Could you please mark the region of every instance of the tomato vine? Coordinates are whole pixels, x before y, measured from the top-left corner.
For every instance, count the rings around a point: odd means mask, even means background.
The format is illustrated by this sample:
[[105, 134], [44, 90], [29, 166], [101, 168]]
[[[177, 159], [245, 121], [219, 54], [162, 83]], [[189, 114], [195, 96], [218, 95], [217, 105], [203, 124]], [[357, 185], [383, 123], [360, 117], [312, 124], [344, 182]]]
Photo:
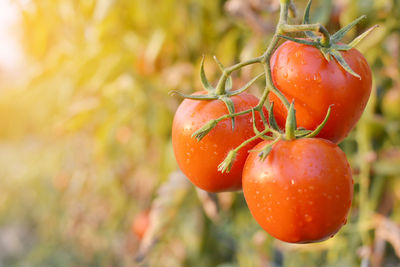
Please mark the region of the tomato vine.
[[[260, 56], [226, 67], [214, 56], [214, 58], [222, 73], [215, 88], [211, 86], [204, 72], [204, 56], [201, 63], [200, 72], [201, 82], [208, 94], [198, 95], [186, 95], [176, 91], [172, 91], [171, 94], [177, 94], [185, 98], [197, 100], [213, 100], [218, 99], [224, 102], [229, 112], [230, 113], [209, 121], [193, 133], [192, 137], [199, 141], [203, 138], [220, 122], [226, 119], [232, 119], [232, 130], [234, 130], [235, 124], [235, 117], [250, 113], [258, 112], [263, 120], [265, 129], [260, 132], [254, 127], [255, 135], [244, 142], [236, 148], [230, 151], [225, 159], [219, 166], [219, 171], [224, 172], [229, 172], [235, 158], [236, 152], [250, 142], [258, 138], [271, 139], [276, 141], [280, 139], [291, 140], [297, 138], [307, 138], [316, 136], [323, 128], [329, 118], [331, 111], [331, 105], [327, 110], [325, 118], [313, 131], [302, 128], [297, 128], [296, 121], [296, 113], [293, 102], [289, 104], [289, 101], [273, 82], [270, 61], [280, 39], [284, 39], [318, 48], [328, 62], [333, 57], [344, 70], [357, 78], [361, 79], [361, 77], [351, 69], [339, 51], [345, 51], [349, 50], [355, 46], [368, 34], [377, 26], [375, 25], [356, 38], [349, 44], [344, 44], [338, 43], [344, 35], [362, 20], [366, 16], [361, 16], [332, 35], [330, 35], [326, 28], [320, 23], [310, 23], [309, 16], [312, 0], [309, 0], [304, 13], [302, 24], [289, 24], [288, 20], [290, 16], [296, 16], [297, 11], [293, 0], [280, 0], [280, 16], [272, 39], [264, 53]], [[247, 89], [258, 79], [263, 76], [265, 79], [265, 87], [257, 105], [252, 108], [235, 113], [235, 107], [229, 97], [242, 93]], [[243, 67], [254, 64], [262, 64], [264, 68], [264, 72], [254, 78], [241, 88], [232, 92], [232, 81], [231, 74], [235, 71], [239, 70]], [[284, 133], [276, 125], [273, 113], [273, 103], [269, 103], [267, 100], [270, 93], [275, 94], [288, 111]], [[287, 36], [288, 33], [297, 33], [302, 32], [306, 35], [306, 39]], [[266, 157], [272, 142], [264, 148], [260, 154], [261, 159]], [[265, 104], [269, 114], [268, 122], [262, 110]], [[273, 136], [268, 138], [267, 134]]]

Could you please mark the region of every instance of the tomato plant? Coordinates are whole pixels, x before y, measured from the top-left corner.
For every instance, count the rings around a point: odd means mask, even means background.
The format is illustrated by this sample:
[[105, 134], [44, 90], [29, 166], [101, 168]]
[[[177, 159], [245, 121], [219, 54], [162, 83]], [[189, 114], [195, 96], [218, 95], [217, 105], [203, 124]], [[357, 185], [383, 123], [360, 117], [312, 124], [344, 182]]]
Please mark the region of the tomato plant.
[[[185, 98], [175, 114], [172, 130], [172, 141], [176, 160], [184, 174], [197, 186], [209, 192], [229, 191], [243, 189], [249, 209], [259, 224], [273, 236], [283, 241], [297, 243], [317, 242], [334, 235], [346, 221], [353, 195], [353, 183], [351, 170], [345, 155], [336, 144], [345, 138], [360, 118], [369, 98], [372, 82], [371, 72], [367, 61], [354, 47], [377, 26], [372, 27], [348, 44], [341, 43], [343, 36], [366, 16], [361, 16], [332, 35], [320, 23], [309, 23], [310, 0], [305, 10], [302, 24], [292, 25], [288, 23], [289, 14], [295, 15], [296, 11], [293, 1], [281, 0], [280, 18], [274, 35], [266, 51], [260, 56], [226, 67], [215, 57], [214, 58], [221, 71], [221, 75], [215, 88], [208, 82], [204, 69], [204, 57], [201, 64], [200, 77], [205, 91], [194, 95], [179, 94]], [[232, 91], [232, 73], [250, 64], [262, 64], [264, 71], [239, 90]], [[265, 76], [265, 86], [260, 99], [243, 92], [261, 76]], [[296, 38], [285, 34], [302, 31], [307, 38]], [[276, 50], [280, 37], [287, 40]], [[266, 141], [257, 144], [249, 155], [248, 150], [262, 139]], [[268, 114], [263, 113], [264, 104], [268, 109]]]
[[[359, 119], [366, 105], [370, 95], [372, 83], [371, 70], [363, 55], [354, 48], [347, 51], [341, 51], [343, 57], [354, 72], [358, 74], [360, 78], [356, 77], [345, 70], [333, 58], [328, 62], [319, 49], [313, 46], [287, 41], [276, 50], [271, 59], [272, 76], [274, 84], [290, 101], [295, 100], [296, 115], [298, 126], [313, 130], [323, 119], [328, 108], [332, 104], [332, 114], [327, 123], [318, 136], [338, 143], [346, 137]], [[269, 99], [275, 103], [274, 113], [279, 126], [283, 127], [287, 114], [286, 108], [273, 92]]]
[[[181, 104], [176, 112], [173, 123], [172, 132], [172, 140], [175, 156], [178, 164], [183, 173], [188, 177], [193, 184], [206, 191], [213, 192], [240, 190], [242, 182], [241, 178], [243, 165], [248, 154], [247, 151], [259, 141], [255, 140], [244, 147], [238, 152], [236, 159], [229, 173], [222, 173], [218, 171], [218, 166], [224, 159], [227, 155], [229, 151], [237, 146], [247, 139], [253, 136], [253, 130], [252, 117], [249, 113], [236, 117], [234, 130], [232, 130], [232, 123], [230, 119], [226, 119], [220, 122], [200, 141], [192, 137], [193, 133], [210, 120], [216, 119], [229, 113], [223, 101], [219, 100], [200, 101], [189, 99], [185, 99]], [[231, 98], [233, 102], [236, 113], [254, 107], [258, 104], [258, 100], [254, 95], [243, 93]], [[259, 114], [256, 114], [256, 124], [261, 130], [263, 124]]]
[[[246, 161], [243, 172], [243, 192], [250, 211], [258, 223], [271, 235], [285, 242], [303, 243], [321, 241], [335, 234], [346, 222], [346, 218], [350, 208], [353, 194], [353, 184], [351, 170], [345, 155], [338, 146], [327, 140], [316, 138], [306, 138], [290, 141], [282, 140], [274, 144], [269, 154], [264, 161], [260, 159], [257, 152], [250, 153]], [[264, 141], [254, 147], [255, 151], [262, 149], [268, 141]]]

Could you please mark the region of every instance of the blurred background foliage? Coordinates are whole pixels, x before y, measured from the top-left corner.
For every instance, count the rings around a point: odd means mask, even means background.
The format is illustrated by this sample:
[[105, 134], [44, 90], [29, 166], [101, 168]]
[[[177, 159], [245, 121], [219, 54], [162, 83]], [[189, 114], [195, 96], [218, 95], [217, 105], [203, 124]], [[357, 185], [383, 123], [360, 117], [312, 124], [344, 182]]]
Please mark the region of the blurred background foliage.
[[[215, 79], [219, 73], [209, 56], [216, 55], [226, 65], [261, 54], [267, 45], [276, 22], [279, 0], [180, 0], [148, 1], [140, 0], [13, 0], [19, 21], [12, 32], [17, 35], [24, 55], [24, 64], [13, 74], [0, 69], [0, 266], [323, 266], [398, 266], [400, 254], [400, 54], [400, 0], [326, 0], [314, 1], [312, 12], [315, 20], [325, 23], [332, 32], [364, 13], [369, 17], [348, 35], [349, 39], [375, 24], [381, 25], [359, 47], [372, 67], [375, 81], [371, 99], [364, 115], [356, 128], [341, 145], [349, 157], [355, 176], [355, 193], [352, 211], [347, 224], [334, 238], [321, 243], [305, 245], [289, 245], [273, 239], [260, 228], [251, 217], [241, 193], [224, 193], [217, 196], [196, 190], [177, 170], [171, 147], [170, 129], [174, 112], [181, 100], [167, 95], [171, 89], [188, 93], [201, 89], [198, 72], [201, 54], [207, 55], [206, 73]], [[150, 225], [143, 238], [132, 232], [132, 223], [141, 212], [150, 210]], [[234, 76], [234, 86], [238, 87], [252, 78], [258, 69], [250, 66]], [[250, 89], [256, 96], [263, 87], [259, 84]], [[295, 1], [301, 13], [306, 1]]]

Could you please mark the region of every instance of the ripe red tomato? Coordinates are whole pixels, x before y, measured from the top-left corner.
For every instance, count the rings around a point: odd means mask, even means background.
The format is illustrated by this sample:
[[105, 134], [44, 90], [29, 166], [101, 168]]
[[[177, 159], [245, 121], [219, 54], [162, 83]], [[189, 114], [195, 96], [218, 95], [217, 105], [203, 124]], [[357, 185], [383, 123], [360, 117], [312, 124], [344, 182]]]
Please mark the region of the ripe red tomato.
[[147, 210], [145, 211], [143, 211], [137, 214], [133, 220], [132, 227], [132, 233], [140, 240], [142, 239], [146, 232], [149, 226], [150, 222], [149, 215], [149, 211]]
[[[231, 119], [227, 119], [220, 122], [200, 141], [192, 138], [192, 134], [210, 120], [218, 118], [228, 113], [226, 105], [220, 100], [214, 100], [204, 101], [185, 99], [181, 104], [177, 110], [174, 118], [172, 130], [172, 140], [175, 157], [180, 168], [193, 184], [204, 190], [211, 192], [216, 192], [240, 190], [242, 186], [241, 178], [243, 166], [249, 150], [252, 147], [260, 140], [256, 140], [239, 150], [230, 173], [222, 173], [218, 171], [218, 166], [225, 158], [230, 150], [235, 148], [248, 138], [254, 136], [251, 113], [246, 114], [235, 117], [235, 128], [233, 132]], [[243, 93], [231, 98], [234, 104], [235, 110], [237, 112], [249, 109], [258, 105], [258, 100], [254, 95]], [[256, 124], [259, 130], [263, 130], [263, 125], [260, 116], [256, 111]], [[206, 92], [199, 92], [203, 94]]]
[[[337, 144], [346, 137], [359, 119], [366, 105], [370, 95], [372, 83], [371, 72], [369, 65], [363, 55], [355, 49], [340, 52], [350, 67], [360, 76], [361, 80], [347, 72], [333, 59], [328, 62], [316, 47], [300, 44], [290, 41], [285, 41], [275, 52], [271, 58], [272, 77], [275, 85], [287, 98], [290, 102], [294, 99], [298, 126], [313, 130], [322, 122], [330, 105], [332, 105], [332, 112], [326, 125], [317, 137], [325, 138]], [[280, 127], [284, 127], [287, 112], [280, 100], [274, 94], [270, 94], [270, 101], [275, 102], [274, 114]]]
[[[345, 223], [351, 204], [353, 193], [353, 183], [351, 170], [344, 153], [338, 146], [327, 140], [316, 138], [305, 138], [291, 141], [279, 141], [272, 148], [271, 152], [264, 161], [260, 159], [257, 152], [251, 152], [246, 161], [243, 172], [243, 191], [248, 206], [253, 216], [263, 229], [276, 238], [286, 242], [297, 243], [303, 243], [321, 241], [335, 234]], [[264, 141], [255, 146], [254, 150], [261, 150], [268, 141]]]

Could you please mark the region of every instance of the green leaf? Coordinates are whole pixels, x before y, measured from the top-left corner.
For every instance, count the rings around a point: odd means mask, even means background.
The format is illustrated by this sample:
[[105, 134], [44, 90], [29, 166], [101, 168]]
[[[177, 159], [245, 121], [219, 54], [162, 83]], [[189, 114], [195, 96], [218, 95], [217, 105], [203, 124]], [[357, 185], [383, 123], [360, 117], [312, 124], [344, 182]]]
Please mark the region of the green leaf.
[[288, 140], [292, 140], [295, 139], [295, 131], [297, 127], [296, 118], [296, 112], [294, 106], [294, 101], [292, 101], [288, 111], [288, 115], [286, 120], [285, 131], [286, 136]]
[[331, 113], [331, 109], [332, 105], [330, 105], [327, 112], [325, 117], [323, 121], [315, 130], [310, 133], [304, 136], [307, 138], [314, 137], [319, 134], [327, 122], [329, 118]]
[[199, 129], [192, 134], [192, 138], [196, 138], [199, 142], [200, 141], [216, 126], [218, 122], [215, 120], [211, 120], [205, 124]]
[[224, 72], [225, 68], [222, 63], [218, 60], [218, 59], [214, 54], [213, 58], [214, 60], [217, 64], [222, 72]]
[[[303, 18], [303, 24], [310, 24], [309, 18], [310, 14], [310, 10], [312, 2], [312, 0], [309, 0], [305, 9], [304, 15]], [[306, 36], [314, 40], [318, 37], [311, 31], [305, 31]]]
[[249, 88], [256, 80], [265, 74], [264, 72], [262, 73], [261, 73], [255, 77], [245, 85], [241, 88], [237, 90], [233, 91], [227, 93], [227, 95], [232, 96], [237, 95], [243, 92]]
[[302, 128], [300, 128], [296, 130], [295, 133], [296, 137], [303, 137], [312, 132], [313, 131]]
[[344, 44], [333, 44], [335, 43], [331, 44], [331, 49], [334, 49], [340, 51], [347, 51], [351, 49], [352, 47], [350, 45]]
[[280, 131], [280, 129], [277, 123], [273, 112], [274, 102], [271, 102], [271, 103], [268, 109], [268, 120], [271, 127], [275, 130]]
[[349, 31], [362, 20], [367, 17], [364, 15], [361, 16], [346, 26], [341, 29], [331, 36], [331, 39], [332, 43], [336, 43], [341, 40], [348, 31]]
[[331, 59], [331, 55], [330, 53], [331, 49], [329, 48], [321, 48], [320, 50], [325, 59], [326, 59], [329, 63]]
[[354, 72], [344, 59], [340, 52], [336, 50], [331, 50], [330, 53], [334, 56], [337, 61], [342, 67], [345, 70], [352, 75], [360, 79], [362, 78], [358, 75], [358, 74]]
[[[225, 95], [221, 96], [220, 95], [219, 99], [224, 102], [227, 107], [229, 114], [234, 114], [235, 112], [234, 104], [231, 98]], [[233, 117], [231, 118], [232, 122], [232, 132], [235, 128], [235, 118]]]
[[234, 150], [230, 150], [228, 154], [224, 160], [223, 162], [218, 165], [218, 170], [223, 173], [228, 173], [231, 169], [233, 165], [235, 159], [237, 155], [237, 152]]
[[184, 94], [178, 91], [177, 91], [174, 90], [169, 92], [169, 95], [174, 96], [174, 95], [178, 95], [186, 99], [201, 100], [214, 100], [219, 98], [217, 96], [212, 94], [200, 95], [190, 95]]
[[271, 142], [267, 143], [261, 150], [251, 150], [248, 152], [260, 152], [259, 155], [260, 159], [263, 161], [264, 161], [271, 151], [273, 147], [273, 145], [277, 143], [281, 138], [282, 137], [277, 137], [276, 139]]
[[371, 32], [376, 28], [380, 26], [379, 25], [375, 25], [373, 26], [357, 37], [348, 45], [350, 48], [354, 48], [356, 46]]
[[200, 73], [201, 81], [203, 86], [206, 91], [210, 92], [214, 91], [214, 89], [210, 84], [206, 76], [204, 69], [204, 64], [205, 56], [203, 55], [201, 62]]
[[292, 41], [298, 43], [308, 45], [316, 46], [319, 44], [315, 41], [312, 41], [301, 39], [291, 37], [283, 35], [276, 35], [280, 38]]

